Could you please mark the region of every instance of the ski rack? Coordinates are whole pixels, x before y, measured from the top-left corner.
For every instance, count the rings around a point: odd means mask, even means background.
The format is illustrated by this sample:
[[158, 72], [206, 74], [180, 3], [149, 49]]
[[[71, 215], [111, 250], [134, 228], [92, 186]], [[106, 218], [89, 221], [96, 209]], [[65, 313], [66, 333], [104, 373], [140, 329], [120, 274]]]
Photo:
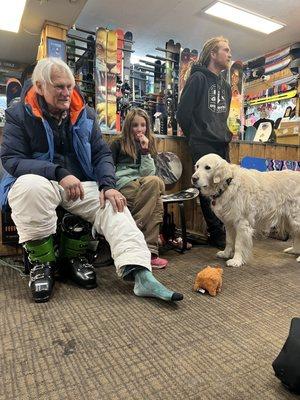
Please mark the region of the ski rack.
[[164, 61], [174, 62], [176, 61], [170, 58], [166, 58], [158, 56], [150, 55], [151, 54], [146, 54], [146, 57], [152, 58], [157, 60]]
[[94, 44], [94, 40], [89, 39], [80, 37], [80, 36], [73, 35], [71, 34], [66, 34], [67, 38], [76, 40], [89, 44]]
[[140, 59], [139, 61], [140, 63], [144, 63], [144, 64], [152, 66], [156, 66], [156, 64], [145, 60]]
[[156, 47], [155, 50], [162, 51], [160, 52], [175, 54], [173, 55], [178, 55], [178, 53], [173, 51], [158, 47]]
[[[71, 29], [79, 31], [85, 33], [90, 34], [95, 36], [96, 34], [96, 32], [87, 30], [80, 27], [78, 27], [75, 25], [73, 25]], [[127, 39], [123, 39], [125, 40], [123, 41], [134, 44], [135, 42], [136, 41], [131, 41]], [[109, 30], [111, 29], [107, 28], [105, 28]], [[97, 26], [97, 28], [96, 31], [98, 28]]]
[[146, 71], [153, 72], [154, 74], [155, 70], [154, 69], [148, 68], [141, 66], [136, 67], [140, 69], [137, 70]]

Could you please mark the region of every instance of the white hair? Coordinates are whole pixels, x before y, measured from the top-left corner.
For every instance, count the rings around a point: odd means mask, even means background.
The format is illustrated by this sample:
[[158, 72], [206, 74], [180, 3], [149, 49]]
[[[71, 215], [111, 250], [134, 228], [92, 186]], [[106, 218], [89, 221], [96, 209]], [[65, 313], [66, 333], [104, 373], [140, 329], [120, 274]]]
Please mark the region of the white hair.
[[72, 72], [68, 65], [62, 60], [59, 58], [52, 57], [48, 58], [40, 59], [34, 69], [31, 79], [34, 86], [36, 86], [37, 81], [42, 84], [48, 83], [53, 84], [51, 80], [51, 74], [54, 68], [62, 72], [66, 73], [72, 82], [73, 86], [75, 86], [75, 80]]

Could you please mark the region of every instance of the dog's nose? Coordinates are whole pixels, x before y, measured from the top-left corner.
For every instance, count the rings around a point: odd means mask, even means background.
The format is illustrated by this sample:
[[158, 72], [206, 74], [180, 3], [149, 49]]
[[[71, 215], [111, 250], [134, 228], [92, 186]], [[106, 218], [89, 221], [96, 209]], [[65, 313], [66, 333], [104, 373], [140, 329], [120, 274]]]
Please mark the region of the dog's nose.
[[197, 177], [193, 176], [192, 177], [192, 182], [193, 184], [197, 183], [198, 179]]

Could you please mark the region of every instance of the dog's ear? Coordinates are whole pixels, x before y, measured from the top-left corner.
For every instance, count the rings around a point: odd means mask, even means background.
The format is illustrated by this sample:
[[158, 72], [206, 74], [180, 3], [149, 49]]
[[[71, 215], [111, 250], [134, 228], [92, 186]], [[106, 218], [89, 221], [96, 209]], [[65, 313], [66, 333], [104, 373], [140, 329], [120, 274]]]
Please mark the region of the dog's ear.
[[230, 165], [227, 161], [223, 160], [222, 161], [222, 162], [215, 167], [213, 178], [213, 183], [216, 184], [226, 181], [228, 179], [233, 177], [232, 172]]
[[221, 177], [219, 175], [215, 175], [213, 178], [213, 183], [215, 183], [216, 184], [221, 182]]

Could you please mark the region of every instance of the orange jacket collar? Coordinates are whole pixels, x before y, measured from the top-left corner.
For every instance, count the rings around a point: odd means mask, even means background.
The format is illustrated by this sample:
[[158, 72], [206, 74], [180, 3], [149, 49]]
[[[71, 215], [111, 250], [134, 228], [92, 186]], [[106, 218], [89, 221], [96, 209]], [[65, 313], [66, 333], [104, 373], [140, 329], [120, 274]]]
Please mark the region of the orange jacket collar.
[[[76, 87], [75, 87], [73, 91], [71, 96], [70, 113], [70, 117], [72, 125], [74, 125], [77, 120], [80, 113], [84, 107], [84, 102], [82, 97]], [[25, 97], [25, 105], [28, 105], [27, 104], [31, 106], [32, 113], [37, 117], [42, 118], [42, 111], [38, 102], [37, 96], [37, 92], [36, 92], [34, 87], [32, 86], [28, 91]]]

